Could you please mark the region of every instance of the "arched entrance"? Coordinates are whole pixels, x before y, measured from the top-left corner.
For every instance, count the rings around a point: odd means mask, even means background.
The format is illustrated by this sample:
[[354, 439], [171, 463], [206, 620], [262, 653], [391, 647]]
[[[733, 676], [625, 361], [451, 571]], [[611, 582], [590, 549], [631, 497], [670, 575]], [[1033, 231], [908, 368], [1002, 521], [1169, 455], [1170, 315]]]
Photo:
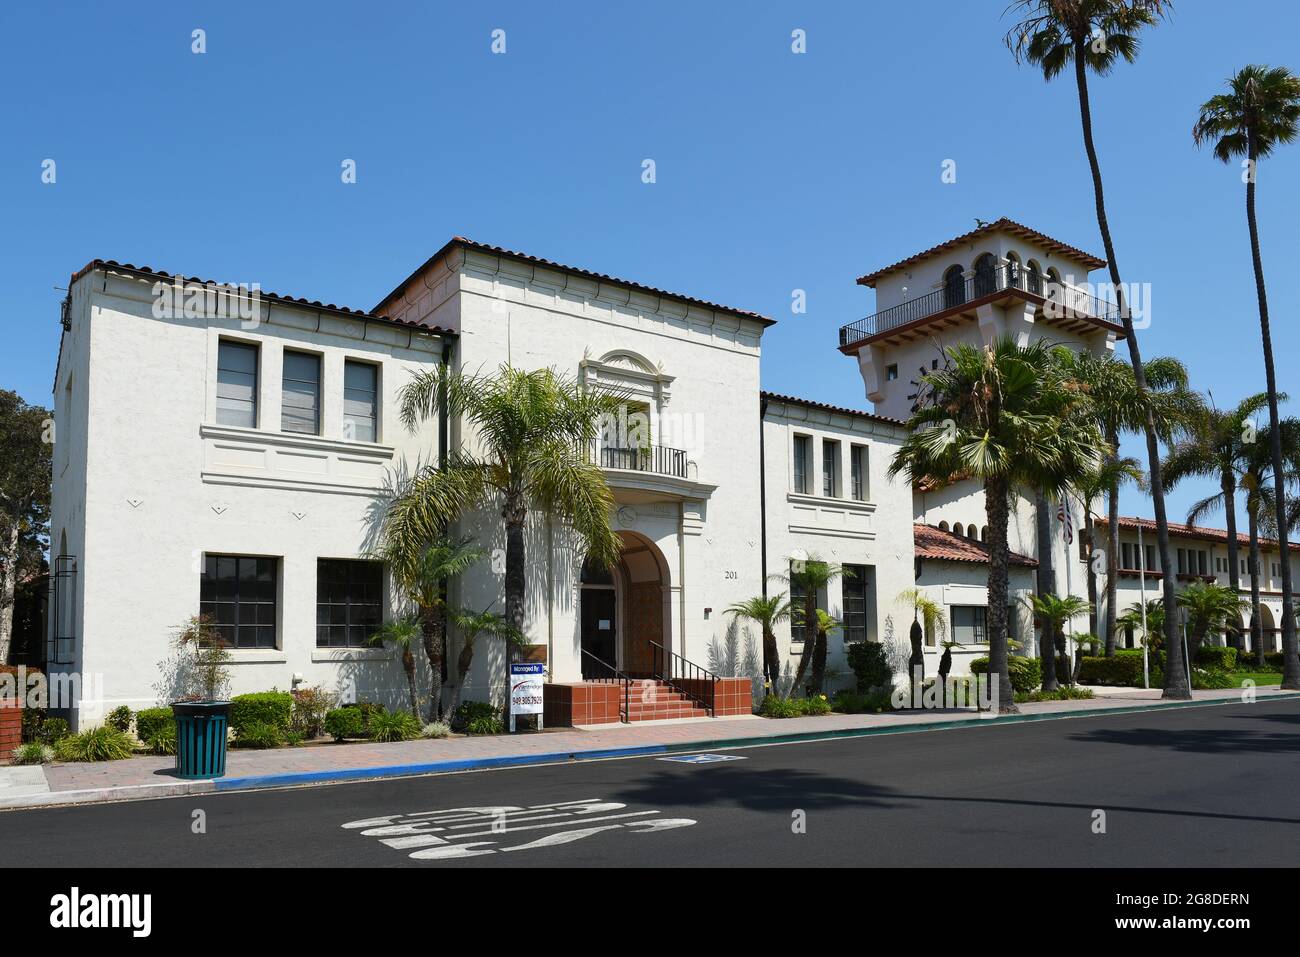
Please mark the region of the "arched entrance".
[[1260, 603], [1260, 618], [1263, 646], [1266, 653], [1279, 650], [1279, 633], [1273, 613], [1268, 604]]
[[654, 658], [651, 642], [670, 648], [667, 607], [670, 580], [668, 565], [660, 549], [649, 539], [635, 532], [619, 531], [622, 547], [617, 565], [611, 569], [601, 569], [590, 561], [584, 563], [580, 588], [580, 628], [584, 678], [602, 677], [600, 666], [591, 661], [591, 655], [632, 677], [652, 677]]

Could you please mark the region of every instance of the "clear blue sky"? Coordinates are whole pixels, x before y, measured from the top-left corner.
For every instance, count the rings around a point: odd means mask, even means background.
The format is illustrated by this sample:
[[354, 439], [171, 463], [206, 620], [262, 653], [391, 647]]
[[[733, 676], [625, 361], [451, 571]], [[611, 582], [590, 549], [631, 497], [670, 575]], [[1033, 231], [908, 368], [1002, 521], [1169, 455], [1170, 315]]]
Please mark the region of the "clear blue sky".
[[[0, 209], [2, 213], [0, 385], [47, 404], [57, 347], [58, 305], [70, 273], [97, 256], [367, 308], [454, 233], [769, 314], [780, 322], [764, 336], [763, 386], [829, 402], [866, 407], [855, 364], [835, 351], [837, 326], [875, 311], [872, 294], [853, 277], [1004, 214], [1100, 254], [1072, 82], [1045, 84], [1031, 68], [1018, 68], [1002, 45], [1004, 1], [931, 3], [705, 3], [169, 2], [5, 4], [0, 15]], [[1240, 175], [1192, 146], [1189, 133], [1197, 108], [1237, 66], [1257, 61], [1300, 69], [1300, 15], [1294, 2], [1181, 0], [1173, 21], [1148, 35], [1140, 61], [1092, 84], [1110, 216], [1126, 281], [1153, 284], [1153, 326], [1141, 336], [1146, 355], [1177, 354], [1223, 406], [1264, 386]], [[1261, 223], [1282, 389], [1293, 389], [1299, 295], [1291, 264], [1300, 256], [1300, 144], [1264, 164], [1260, 180]], [[1176, 520], [1202, 489], [1186, 486], [1171, 498]], [[791, 315], [791, 290], [807, 289], [808, 314]], [[807, 54], [790, 52], [792, 29], [807, 30]], [[340, 183], [342, 160], [357, 161], [358, 183]], [[507, 53], [491, 54], [490, 31], [505, 29]], [[190, 53], [193, 29], [207, 30], [207, 53]], [[958, 183], [940, 183], [943, 160], [957, 161]], [[41, 184], [41, 162], [57, 161], [57, 184]], [[656, 160], [657, 183], [640, 182], [644, 158]], [[1125, 511], [1151, 512], [1130, 494]]]

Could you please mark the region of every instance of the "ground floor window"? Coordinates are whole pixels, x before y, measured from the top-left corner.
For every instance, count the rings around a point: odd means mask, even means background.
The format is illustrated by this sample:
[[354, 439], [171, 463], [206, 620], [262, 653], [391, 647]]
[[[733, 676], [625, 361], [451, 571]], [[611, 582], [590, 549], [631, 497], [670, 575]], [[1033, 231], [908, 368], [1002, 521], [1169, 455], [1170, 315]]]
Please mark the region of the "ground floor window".
[[986, 606], [953, 606], [951, 612], [952, 621], [951, 639], [954, 643], [962, 645], [981, 644], [986, 642]]
[[317, 647], [360, 647], [365, 645], [382, 624], [383, 584], [382, 564], [374, 561], [321, 559], [317, 562]]
[[842, 581], [843, 599], [843, 639], [848, 642], [868, 641], [868, 567], [861, 565], [844, 565]]
[[200, 612], [210, 617], [222, 639], [235, 648], [273, 649], [277, 647], [276, 623], [278, 585], [277, 580], [278, 558], [225, 555], [206, 555], [200, 590]]

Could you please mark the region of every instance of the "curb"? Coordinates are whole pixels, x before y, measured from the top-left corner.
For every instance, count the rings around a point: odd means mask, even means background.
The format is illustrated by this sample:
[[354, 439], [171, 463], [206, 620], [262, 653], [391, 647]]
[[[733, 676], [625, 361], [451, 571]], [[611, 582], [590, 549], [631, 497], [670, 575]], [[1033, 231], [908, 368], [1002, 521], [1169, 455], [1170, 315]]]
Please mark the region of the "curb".
[[[45, 793], [0, 799], [0, 810], [129, 801], [207, 793], [292, 787], [333, 782], [361, 781], [561, 763], [744, 748], [795, 743], [977, 727], [993, 727], [1010, 724], [1240, 704], [1238, 696], [1228, 698], [1113, 707], [1067, 712], [1020, 713], [992, 718], [969, 718], [894, 726], [807, 731], [759, 736], [724, 738], [679, 743], [465, 759], [423, 763], [215, 779]], [[1298, 700], [1300, 692], [1269, 694], [1264, 700]]]

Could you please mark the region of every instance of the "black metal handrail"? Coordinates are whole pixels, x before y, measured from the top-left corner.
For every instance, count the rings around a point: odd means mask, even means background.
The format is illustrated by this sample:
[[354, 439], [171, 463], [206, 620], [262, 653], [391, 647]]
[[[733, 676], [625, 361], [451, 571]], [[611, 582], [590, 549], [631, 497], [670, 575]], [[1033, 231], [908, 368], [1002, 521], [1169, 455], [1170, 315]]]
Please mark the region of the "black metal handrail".
[[1117, 324], [1121, 322], [1120, 310], [1116, 304], [1095, 297], [1076, 287], [1063, 283], [1013, 262], [1002, 262], [990, 270], [978, 270], [960, 283], [945, 283], [944, 287], [923, 296], [902, 303], [840, 328], [838, 341], [843, 346], [1005, 290], [1018, 290], [1044, 298], [1044, 312], [1051, 318], [1078, 318], [1099, 319]]
[[[710, 717], [715, 716], [716, 691], [718, 679], [717, 675], [673, 652], [669, 652], [659, 643], [649, 639], [652, 653], [652, 671], [653, 677], [669, 686], [705, 709]], [[698, 694], [682, 683], [688, 681], [698, 683], [704, 690], [702, 694]]]
[[585, 682], [606, 683], [621, 683], [623, 687], [622, 704], [620, 711], [620, 722], [630, 724], [630, 689], [633, 679], [621, 672], [604, 660], [584, 649], [580, 649], [584, 657], [582, 661], [582, 677]]
[[594, 440], [591, 444], [590, 453], [593, 461], [597, 461], [603, 468], [650, 472], [683, 478], [687, 477], [687, 451], [659, 445], [643, 446], [626, 446], [603, 445]]

